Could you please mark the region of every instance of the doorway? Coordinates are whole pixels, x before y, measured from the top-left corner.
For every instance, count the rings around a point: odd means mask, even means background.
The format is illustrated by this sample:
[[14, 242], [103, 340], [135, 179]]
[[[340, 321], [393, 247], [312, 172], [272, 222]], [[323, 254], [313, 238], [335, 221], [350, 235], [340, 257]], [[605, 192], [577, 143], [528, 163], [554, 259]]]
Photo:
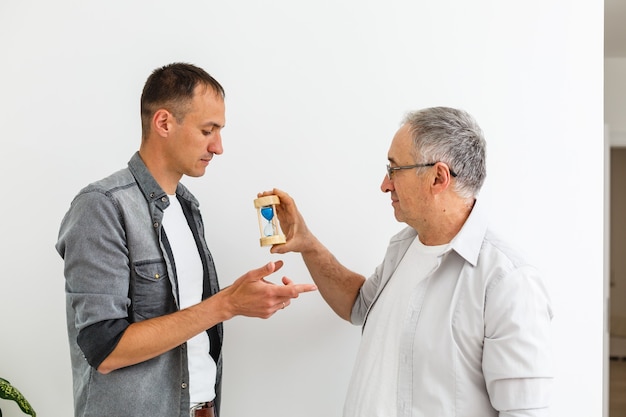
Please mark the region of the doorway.
[[610, 338], [609, 353], [609, 417], [626, 417], [626, 147], [611, 147], [610, 152], [610, 206], [609, 210], [610, 224], [609, 283], [610, 301], [609, 334]]

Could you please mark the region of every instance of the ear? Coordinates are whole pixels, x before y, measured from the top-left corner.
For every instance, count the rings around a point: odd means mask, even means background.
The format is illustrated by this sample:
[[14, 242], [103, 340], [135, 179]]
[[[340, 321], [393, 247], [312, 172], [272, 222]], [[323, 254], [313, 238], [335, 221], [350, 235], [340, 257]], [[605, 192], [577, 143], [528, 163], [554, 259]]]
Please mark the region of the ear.
[[165, 109], [158, 109], [154, 114], [152, 118], [152, 130], [157, 134], [162, 137], [167, 137], [171, 132], [174, 121], [175, 123], [174, 117], [170, 112]]
[[447, 165], [443, 163], [437, 163], [434, 167], [435, 174], [432, 180], [432, 189], [434, 194], [438, 194], [443, 192], [449, 188], [451, 184], [452, 177], [449, 169]]

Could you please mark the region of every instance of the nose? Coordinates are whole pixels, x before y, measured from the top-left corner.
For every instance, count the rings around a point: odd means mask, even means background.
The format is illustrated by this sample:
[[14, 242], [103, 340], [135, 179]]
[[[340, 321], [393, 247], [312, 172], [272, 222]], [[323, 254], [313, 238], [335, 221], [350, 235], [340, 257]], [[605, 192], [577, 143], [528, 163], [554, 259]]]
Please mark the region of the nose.
[[380, 188], [383, 193], [385, 193], [390, 192], [394, 190], [394, 184], [392, 180], [390, 179], [388, 175], [385, 175], [381, 184]]
[[222, 143], [221, 132], [217, 131], [212, 141], [210, 141], [207, 148], [208, 152], [210, 152], [214, 154], [221, 155], [223, 152], [223, 147]]

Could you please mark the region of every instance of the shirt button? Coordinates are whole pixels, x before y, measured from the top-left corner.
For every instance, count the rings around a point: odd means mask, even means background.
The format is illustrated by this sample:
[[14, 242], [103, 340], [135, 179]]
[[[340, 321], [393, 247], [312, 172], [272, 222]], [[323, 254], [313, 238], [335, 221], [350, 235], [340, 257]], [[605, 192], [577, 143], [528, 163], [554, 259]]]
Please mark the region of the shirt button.
[[160, 278], [160, 274], [156, 273], [154, 276], [154, 278], [158, 280]]
[[187, 387], [187, 383], [182, 382], [184, 383], [181, 384], [181, 388], [184, 389], [188, 388]]
[[168, 201], [167, 196], [166, 198], [165, 196], [161, 198], [162, 203], [163, 202], [167, 202]]
[[159, 227], [159, 223], [158, 222], [154, 222], [153, 225], [154, 228], [158, 228]]

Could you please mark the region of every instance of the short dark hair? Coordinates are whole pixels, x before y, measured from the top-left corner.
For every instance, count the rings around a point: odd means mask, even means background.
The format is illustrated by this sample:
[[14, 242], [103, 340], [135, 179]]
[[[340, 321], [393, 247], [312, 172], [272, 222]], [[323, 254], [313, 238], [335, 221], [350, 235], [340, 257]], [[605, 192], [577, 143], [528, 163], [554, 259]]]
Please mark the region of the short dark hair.
[[172, 63], [156, 69], [152, 73], [147, 79], [142, 92], [140, 106], [141, 111], [142, 137], [146, 137], [150, 129], [151, 118], [156, 110], [164, 108], [171, 112], [179, 123], [183, 120], [189, 108], [189, 104], [194, 96], [195, 89], [198, 85], [202, 85], [212, 90], [224, 100], [225, 91], [218, 81], [201, 68], [187, 63]]

